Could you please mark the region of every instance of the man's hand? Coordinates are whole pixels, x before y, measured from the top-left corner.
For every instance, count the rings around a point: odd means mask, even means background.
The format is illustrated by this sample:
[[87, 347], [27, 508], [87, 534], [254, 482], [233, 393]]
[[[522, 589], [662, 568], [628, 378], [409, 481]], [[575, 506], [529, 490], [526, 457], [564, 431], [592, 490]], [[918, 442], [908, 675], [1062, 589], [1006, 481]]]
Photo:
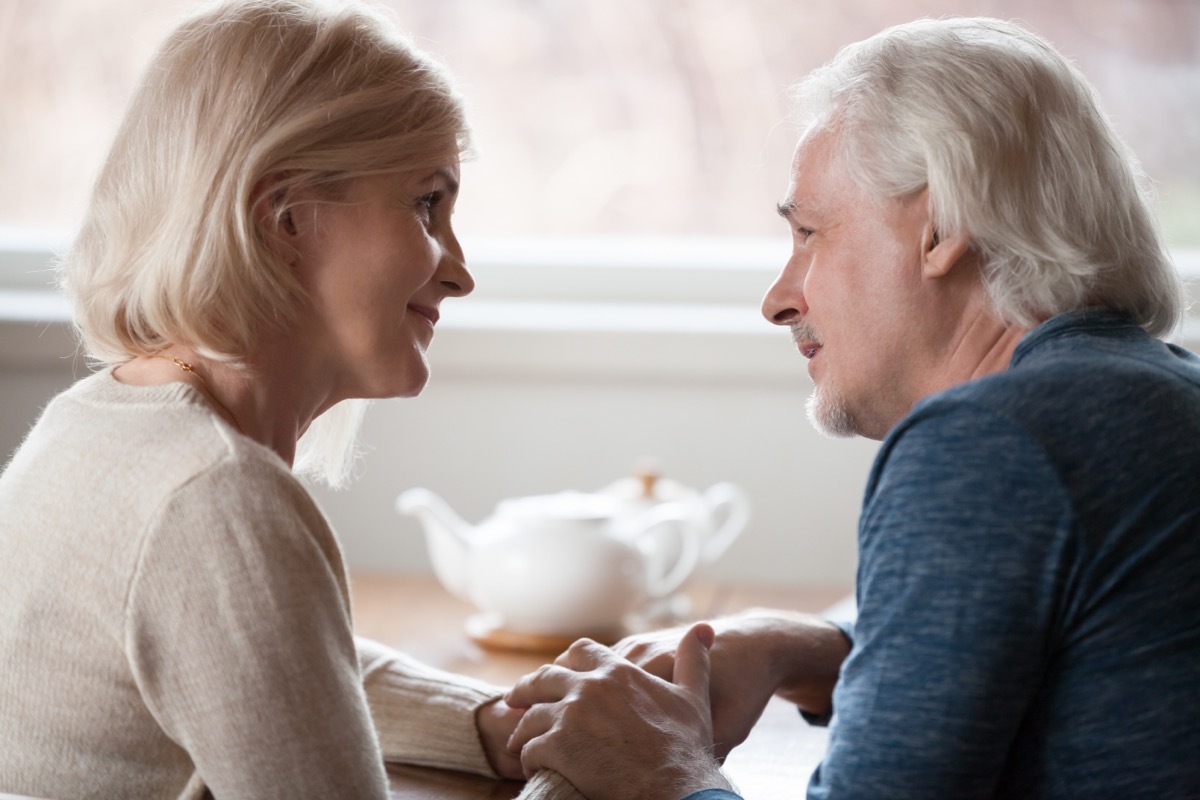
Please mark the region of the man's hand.
[[521, 709], [510, 708], [501, 697], [479, 708], [476, 713], [476, 726], [488, 760], [495, 772], [503, 778], [522, 779], [524, 775], [519, 757], [507, 748], [508, 741], [515, 729], [523, 713]]
[[[716, 634], [710, 657], [710, 697], [715, 756], [721, 762], [747, 737], [774, 693], [810, 713], [820, 715], [830, 710], [832, 690], [842, 661], [850, 650], [847, 640], [836, 627], [815, 617], [780, 611], [754, 610], [710, 622]], [[616, 644], [613, 650], [663, 679], [673, 672], [677, 644], [686, 629], [677, 628], [629, 637]]]
[[511, 707], [527, 709], [509, 744], [519, 753], [527, 777], [544, 768], [560, 772], [586, 796], [620, 799], [649, 797], [676, 800], [702, 788], [730, 788], [711, 753], [713, 744], [709, 698], [709, 652], [714, 636], [711, 626], [700, 624], [687, 631], [676, 649], [671, 683], [640, 668], [608, 649], [586, 639], [577, 642], [555, 662], [518, 681], [504, 699]]

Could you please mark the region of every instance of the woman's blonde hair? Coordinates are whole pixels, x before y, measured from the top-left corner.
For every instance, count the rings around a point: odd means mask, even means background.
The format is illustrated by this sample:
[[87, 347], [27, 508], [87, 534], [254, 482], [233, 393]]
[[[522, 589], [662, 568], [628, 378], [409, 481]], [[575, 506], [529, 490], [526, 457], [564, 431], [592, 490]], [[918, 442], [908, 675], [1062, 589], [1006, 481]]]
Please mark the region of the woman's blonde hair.
[[190, 345], [206, 357], [237, 363], [250, 350], [261, 325], [288, 321], [305, 295], [291, 269], [259, 232], [253, 206], [263, 179], [276, 176], [274, 213], [281, 219], [288, 211], [289, 189], [300, 185], [331, 188], [360, 175], [409, 171], [439, 164], [467, 147], [467, 130], [461, 103], [441, 69], [395, 34], [389, 24], [364, 7], [346, 3], [328, 5], [310, 0], [241, 0], [211, 7], [181, 24], [166, 40], [149, 67], [125, 117], [96, 184], [84, 223], [62, 266], [62, 283], [75, 305], [75, 318], [89, 356], [109, 365], [159, 351], [170, 343]]
[[[350, 179], [371, 174], [401, 173], [435, 166], [467, 152], [469, 136], [462, 103], [444, 70], [398, 35], [389, 22], [361, 4], [314, 0], [236, 0], [207, 7], [181, 24], [165, 41], [144, 75], [97, 180], [82, 228], [60, 266], [60, 282], [73, 303], [75, 322], [88, 356], [110, 366], [178, 344], [190, 346], [204, 357], [243, 367], [263, 326], [287, 325], [307, 298], [295, 275], [259, 228], [263, 212], [255, 207], [265, 184], [270, 186], [270, 210], [278, 222], [288, 215], [293, 188], [304, 186], [333, 195]], [[348, 464], [354, 441], [342, 436], [319, 460]], [[360, 419], [361, 413], [340, 413], [344, 419]]]

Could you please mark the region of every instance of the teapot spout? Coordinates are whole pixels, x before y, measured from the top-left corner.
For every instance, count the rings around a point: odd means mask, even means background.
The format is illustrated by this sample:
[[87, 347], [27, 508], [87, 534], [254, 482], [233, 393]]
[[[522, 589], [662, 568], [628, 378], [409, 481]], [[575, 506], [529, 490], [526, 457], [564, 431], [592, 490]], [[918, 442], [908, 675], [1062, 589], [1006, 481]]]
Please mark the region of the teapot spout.
[[434, 573], [443, 586], [452, 594], [469, 602], [469, 568], [473, 547], [471, 535], [472, 528], [463, 520], [437, 495], [428, 489], [414, 488], [404, 492], [397, 498], [396, 509], [401, 514], [415, 516], [422, 524]]

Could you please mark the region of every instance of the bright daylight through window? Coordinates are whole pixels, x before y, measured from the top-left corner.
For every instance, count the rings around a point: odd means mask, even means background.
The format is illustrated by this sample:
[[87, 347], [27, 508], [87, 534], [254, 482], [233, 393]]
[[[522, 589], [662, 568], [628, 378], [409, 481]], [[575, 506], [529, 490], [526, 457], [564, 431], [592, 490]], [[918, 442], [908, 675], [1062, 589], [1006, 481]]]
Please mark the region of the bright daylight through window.
[[[388, 0], [403, 29], [451, 68], [467, 98], [479, 154], [466, 168], [457, 224], [464, 239], [598, 237], [771, 237], [786, 251], [786, 235], [772, 209], [784, 187], [794, 132], [788, 122], [788, 86], [846, 44], [892, 24], [924, 15], [983, 14], [1018, 19], [1044, 35], [1077, 61], [1098, 89], [1120, 131], [1157, 184], [1169, 241], [1174, 248], [1200, 247], [1200, 5], [1189, 0], [856, 0], [800, 3], [793, 0]], [[0, 8], [0, 86], [6, 111], [0, 118], [0, 230], [50, 229], [68, 235], [79, 219], [87, 193], [132, 88], [161, 35], [196, 3], [185, 0], [7, 0]]]

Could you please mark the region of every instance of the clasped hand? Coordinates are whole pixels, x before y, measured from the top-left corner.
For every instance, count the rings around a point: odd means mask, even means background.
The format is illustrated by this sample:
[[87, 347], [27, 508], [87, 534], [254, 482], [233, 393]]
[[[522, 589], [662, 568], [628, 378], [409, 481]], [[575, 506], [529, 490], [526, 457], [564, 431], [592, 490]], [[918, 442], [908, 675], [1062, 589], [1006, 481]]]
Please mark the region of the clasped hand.
[[[709, 654], [715, 635], [711, 626], [701, 623], [688, 630], [678, 642], [668, 675], [654, 674], [608, 648], [586, 639], [576, 642], [554, 662], [519, 680], [503, 699], [510, 707], [526, 709], [509, 742], [510, 751], [518, 752], [527, 778], [543, 768], [560, 772], [586, 796], [594, 798], [681, 798], [702, 788], [729, 787], [714, 757]], [[665, 660], [652, 658], [661, 673]]]

